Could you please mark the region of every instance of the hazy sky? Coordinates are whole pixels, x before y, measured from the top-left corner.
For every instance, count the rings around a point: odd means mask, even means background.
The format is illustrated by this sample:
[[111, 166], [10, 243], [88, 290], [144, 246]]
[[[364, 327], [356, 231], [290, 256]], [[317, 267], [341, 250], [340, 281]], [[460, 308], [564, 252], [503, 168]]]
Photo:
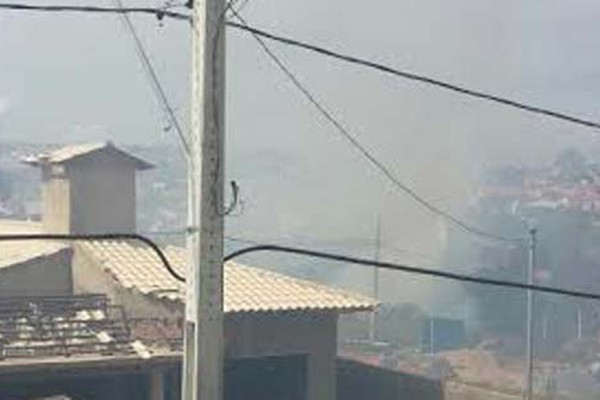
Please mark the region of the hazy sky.
[[[243, 13], [253, 25], [423, 74], [540, 105], [600, 120], [597, 101], [600, 97], [600, 2], [592, 0], [463, 0], [289, 1], [251, 0]], [[239, 180], [248, 207], [245, 215], [229, 222], [230, 231], [256, 237], [285, 239], [303, 235], [332, 240], [373, 237], [376, 214], [382, 214], [385, 243], [435, 255], [440, 247], [439, 222], [400, 194], [375, 173], [306, 102], [245, 33], [228, 30], [227, 107], [228, 176]], [[392, 78], [275, 44], [274, 49], [310, 88], [356, 135], [407, 183], [444, 208], [460, 213], [470, 184], [481, 167], [499, 161], [545, 160], [561, 146], [593, 143], [594, 131], [461, 97], [419, 84]], [[175, 133], [163, 131], [166, 121], [139, 64], [130, 38], [117, 17], [27, 14], [0, 12], [0, 139], [49, 142], [111, 139], [118, 143], [175, 142]], [[151, 18], [137, 16], [135, 22], [175, 108], [184, 122], [187, 118], [189, 58], [189, 26], [183, 22], [165, 21], [162, 27]], [[126, 5], [156, 5], [152, 0], [140, 0]]]

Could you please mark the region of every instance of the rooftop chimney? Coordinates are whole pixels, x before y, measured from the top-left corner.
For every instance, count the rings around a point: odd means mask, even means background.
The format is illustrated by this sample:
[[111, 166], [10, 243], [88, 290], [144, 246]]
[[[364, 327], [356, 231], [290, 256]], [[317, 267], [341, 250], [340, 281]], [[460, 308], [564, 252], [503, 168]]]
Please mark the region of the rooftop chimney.
[[136, 171], [151, 169], [152, 165], [116, 147], [110, 142], [68, 146], [52, 152], [25, 158], [22, 162], [42, 168], [42, 222], [45, 233], [61, 233], [84, 234], [116, 232], [123, 233], [134, 233], [136, 229], [136, 201], [135, 178]]

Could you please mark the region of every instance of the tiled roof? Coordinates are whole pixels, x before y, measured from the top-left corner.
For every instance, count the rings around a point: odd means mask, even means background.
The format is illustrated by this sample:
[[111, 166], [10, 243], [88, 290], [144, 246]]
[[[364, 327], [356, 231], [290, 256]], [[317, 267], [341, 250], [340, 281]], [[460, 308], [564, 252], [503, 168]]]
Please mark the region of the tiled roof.
[[[377, 301], [364, 296], [305, 280], [297, 279], [261, 269], [228, 262], [224, 268], [224, 309], [226, 313], [274, 312], [295, 311], [320, 311], [349, 312], [374, 309]], [[184, 285], [172, 278], [161, 264], [158, 258], [150, 249], [120, 241], [84, 243], [78, 245], [78, 249], [85, 252], [117, 281], [126, 288], [159, 298], [174, 301], [184, 301]], [[167, 257], [178, 272], [184, 275], [185, 249], [171, 246], [166, 248]]]
[[[54, 254], [69, 247], [66, 243], [55, 242], [35, 240], [36, 241], [12, 241], [0, 242], [0, 269], [14, 265], [36, 258]], [[0, 233], [7, 234], [18, 234], [39, 233], [41, 230], [41, 224], [37, 222], [33, 222], [16, 220], [0, 220]]]
[[133, 162], [138, 169], [148, 169], [153, 168], [153, 165], [118, 148], [108, 141], [107, 142], [89, 143], [66, 146], [50, 152], [24, 157], [22, 160], [25, 164], [38, 165], [45, 163], [56, 164], [60, 164], [75, 160], [80, 157], [99, 151], [110, 151]]

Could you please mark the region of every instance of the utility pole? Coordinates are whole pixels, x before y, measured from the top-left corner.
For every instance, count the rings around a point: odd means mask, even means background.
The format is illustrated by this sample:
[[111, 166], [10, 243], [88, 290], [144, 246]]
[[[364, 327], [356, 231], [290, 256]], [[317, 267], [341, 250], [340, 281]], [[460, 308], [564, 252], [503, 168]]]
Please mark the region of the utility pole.
[[224, 122], [224, 96], [225, 32], [219, 32], [224, 26], [224, 0], [192, 0], [192, 25], [191, 128], [189, 140], [190, 153], [188, 157], [188, 216], [189, 232], [187, 238], [189, 257], [186, 287], [186, 316], [184, 342], [183, 400], [221, 400], [223, 395], [223, 214]]
[[[526, 361], [526, 377], [525, 400], [532, 400], [533, 392], [533, 336], [534, 320], [533, 316], [534, 298], [534, 293], [531, 289], [527, 289], [527, 316]], [[530, 227], [529, 232], [530, 237], [529, 242], [528, 278], [528, 285], [534, 285], [534, 275], [536, 260], [537, 234], [537, 229]]]
[[582, 339], [583, 335], [583, 324], [581, 307], [578, 303], [577, 308], [577, 339]]
[[[380, 261], [381, 245], [381, 230], [380, 215], [378, 215], [376, 223], [375, 246], [375, 252], [374, 256], [376, 261]], [[369, 334], [369, 341], [372, 343], [377, 340], [376, 330], [377, 318], [376, 310], [373, 310], [370, 315]], [[379, 297], [379, 269], [376, 265], [373, 271], [373, 297], [378, 300]]]
[[435, 317], [432, 315], [430, 315], [429, 320], [429, 345], [430, 355], [434, 355], [435, 353]]

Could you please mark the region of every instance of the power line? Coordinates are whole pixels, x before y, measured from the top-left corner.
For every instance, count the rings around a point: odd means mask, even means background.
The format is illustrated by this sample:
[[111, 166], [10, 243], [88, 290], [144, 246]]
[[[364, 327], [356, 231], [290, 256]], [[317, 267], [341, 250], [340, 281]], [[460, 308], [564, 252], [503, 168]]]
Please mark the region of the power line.
[[242, 23], [228, 22], [229, 27], [236, 28], [267, 39], [288, 45], [301, 48], [343, 61], [403, 78], [435, 86], [447, 90], [464, 95], [500, 104], [532, 113], [539, 114], [556, 119], [591, 128], [600, 129], [600, 122], [582, 118], [575, 116], [541, 107], [531, 105], [496, 95], [454, 84], [426, 76], [401, 70], [373, 61], [345, 54], [305, 42], [275, 34], [259, 29], [252, 27]]
[[241, 0], [241, 2], [237, 7], [236, 11], [237, 13], [241, 13], [245, 7], [249, 4], [250, 0]]
[[[403, 254], [418, 258], [424, 261], [433, 262], [433, 257], [424, 253], [404, 248], [400, 248], [393, 246], [384, 244], [380, 247], [387, 252], [399, 254]], [[143, 231], [139, 232], [139, 234], [147, 236], [181, 236], [187, 234], [191, 230], [180, 229], [175, 230], [165, 230]], [[259, 240], [236, 236], [225, 235], [224, 239], [230, 242], [256, 246], [264, 244]], [[268, 240], [269, 243], [285, 246], [285, 242], [275, 242]], [[325, 247], [328, 242], [326, 240], [320, 242], [319, 245], [321, 248]], [[372, 245], [372, 243], [365, 241], [360, 241], [364, 244]], [[310, 240], [301, 240], [308, 242], [306, 243], [314, 242]], [[331, 248], [333, 246], [326, 246]]]
[[[295, 85], [326, 119], [330, 121], [345, 138], [374, 166], [382, 173], [395, 185], [431, 212], [441, 216], [466, 231], [476, 235], [496, 240], [513, 242], [522, 240], [497, 235], [469, 225], [453, 215], [432, 204], [398, 179], [388, 168], [373, 155], [322, 105], [278, 58], [270, 49], [262, 39], [263, 36], [273, 40], [279, 40], [289, 44], [301, 45], [307, 48], [319, 50], [323, 52], [328, 52], [319, 48], [267, 33], [249, 26], [236, 11], [233, 6], [237, 0], [229, 0], [221, 14], [219, 24], [224, 23], [225, 15], [228, 9], [241, 21], [242, 25], [230, 22], [229, 25], [249, 31], [266, 52]], [[189, 20], [189, 16], [164, 10], [145, 8], [114, 8], [75, 6], [38, 6], [7, 4], [0, 4], [0, 8], [23, 10], [62, 11], [111, 12], [115, 13], [140, 12], [152, 13], [161, 18], [166, 15]], [[213, 39], [212, 69], [216, 69], [216, 57], [218, 49], [219, 35], [222, 29], [218, 26]], [[220, 114], [213, 97], [213, 122], [215, 129], [218, 129]], [[213, 187], [218, 183], [216, 178], [221, 162], [218, 157]], [[213, 204], [221, 214], [221, 208], [216, 201], [215, 191], [213, 189]], [[217, 84], [218, 77], [216, 71], [213, 71], [213, 85]], [[213, 94], [217, 91], [213, 90]]]
[[[466, 275], [424, 268], [343, 255], [339, 254], [323, 252], [305, 248], [263, 244], [244, 248], [233, 252], [224, 257], [223, 262], [225, 263], [243, 255], [259, 252], [277, 252], [330, 260], [355, 264], [420, 275], [437, 277], [443, 279], [473, 283], [554, 294], [587, 299], [600, 300], [600, 294], [586, 292], [539, 285], [532, 285], [509, 281], [475, 277]], [[53, 240], [60, 241], [92, 241], [115, 240], [137, 240], [147, 245], [155, 252], [170, 275], [178, 281], [185, 282], [185, 278], [174, 270], [167, 257], [159, 245], [147, 237], [137, 234], [115, 233], [107, 233], [105, 234], [0, 234], [0, 242], [9, 241]]]
[[[374, 69], [403, 78], [427, 84], [468, 96], [504, 105], [510, 107], [591, 128], [600, 129], [600, 122], [582, 118], [565, 113], [527, 104], [519, 101], [454, 84], [424, 75], [401, 70], [373, 61], [341, 53], [301, 41], [272, 33], [246, 25], [233, 22], [225, 22], [228, 26], [248, 32], [270, 40], [311, 51], [346, 62]], [[142, 13], [154, 15], [159, 19], [166, 17], [188, 21], [192, 20], [189, 15], [168, 10], [169, 7], [163, 8], [132, 7], [124, 8], [112, 8], [92, 6], [79, 6], [57, 5], [47, 6], [11, 3], [0, 3], [0, 9], [6, 9], [14, 11], [74, 12], [107, 13], [127, 14], [136, 13]]]
[[[305, 87], [277, 57], [268, 47], [262, 38], [273, 40], [313, 51], [348, 62], [373, 68], [405, 78], [419, 81], [464, 94], [534, 112], [588, 126], [600, 128], [600, 124], [564, 114], [528, 105], [485, 93], [464, 88], [431, 78], [394, 69], [385, 65], [351, 56], [341, 54], [327, 49], [266, 32], [249, 26], [236, 11], [233, 6], [237, 0], [229, 0], [219, 17], [224, 23], [225, 14], [229, 8], [242, 23], [240, 25], [229, 21], [228, 25], [251, 33], [261, 46], [295, 85], [319, 111], [326, 118], [337, 128], [340, 133], [395, 185], [428, 210], [443, 217], [464, 230], [479, 236], [502, 241], [521, 241], [522, 239], [510, 238], [494, 234], [469, 225], [453, 215], [432, 204], [394, 176], [392, 172], [366, 149]], [[172, 16], [176, 18], [189, 20], [189, 16], [164, 10], [144, 8], [112, 8], [72, 6], [34, 6], [18, 4], [0, 4], [0, 8], [23, 10], [66, 11], [113, 12], [121, 13], [134, 12], [154, 13], [157, 17]], [[213, 39], [213, 69], [215, 69], [215, 63], [221, 29], [218, 28]], [[213, 122], [217, 128], [220, 120], [217, 107], [213, 105]], [[217, 74], [213, 71], [214, 80], [212, 84], [216, 86]]]
[[97, 241], [120, 240], [133, 240], [138, 241], [150, 247], [154, 253], [158, 256], [163, 266], [172, 277], [179, 281], [184, 282], [185, 278], [176, 271], [170, 263], [166, 255], [158, 245], [150, 239], [140, 234], [116, 233], [108, 233], [104, 234], [0, 234], [0, 242], [7, 241], [28, 241], [41, 240], [64, 241]]
[[[174, 127], [178, 135], [182, 145], [187, 155], [190, 156], [190, 147], [173, 109], [170, 104], [165, 91], [155, 71], [148, 55], [145, 50], [140, 38], [136, 31], [132, 21], [128, 14], [121, 14], [123, 23], [133, 39], [138, 57], [156, 95], [165, 110], [171, 121], [172, 126]], [[113, 0], [119, 9], [123, 9], [125, 8], [122, 0]]]
[[[217, 93], [218, 82], [220, 77], [219, 72], [223, 75], [225, 71], [219, 71], [217, 67], [217, 58], [221, 43], [220, 39], [226, 24], [226, 13], [230, 8], [233, 12], [235, 4], [239, 0], [227, 0], [223, 8], [220, 12], [216, 25], [216, 30], [212, 38], [211, 59], [210, 57], [211, 71], [211, 82], [212, 88], [211, 92], [212, 96], [211, 100], [213, 129], [219, 132], [221, 119], [225, 110], [219, 110], [219, 103]], [[217, 187], [219, 183], [219, 174], [223, 165], [223, 160], [221, 160], [221, 154], [216, 154], [216, 165], [213, 172], [211, 188], [212, 202], [217, 214], [223, 216], [230, 214], [233, 208], [222, 210], [222, 206], [217, 203]], [[237, 184], [233, 181], [231, 181], [232, 188], [236, 188]], [[192, 21], [192, 30], [197, 28]], [[221, 148], [221, 144], [217, 142], [216, 147]], [[216, 135], [218, 141], [222, 135]], [[192, 0], [192, 8], [194, 4]]]
[[164, 9], [144, 7], [136, 7], [116, 8], [110, 7], [88, 6], [53, 5], [46, 6], [14, 3], [0, 3], [0, 9], [6, 9], [14, 11], [32, 11], [55, 12], [74, 12], [95, 13], [118, 14], [148, 14], [156, 16], [160, 21], [166, 17], [175, 19], [188, 21], [191, 18], [185, 14]]
[[[144, 231], [138, 233], [145, 236], [180, 236], [185, 235], [190, 233], [194, 229], [178, 229], [174, 230], [160, 230]], [[234, 242], [253, 245], [260, 245], [261, 242], [251, 239], [225, 235], [224, 239], [229, 241]]]
[[277, 252], [330, 260], [380, 268], [384, 269], [457, 281], [503, 287], [547, 293], [587, 299], [600, 300], [600, 294], [572, 290], [540, 285], [532, 285], [509, 281], [476, 277], [460, 274], [387, 262], [323, 252], [310, 249], [275, 245], [259, 245], [245, 248], [232, 252], [224, 257], [224, 262], [230, 261], [236, 258], [247, 254], [261, 252]]
[[431, 203], [395, 176], [393, 172], [370, 151], [322, 104], [268, 46], [263, 40], [261, 35], [248, 25], [241, 15], [232, 8], [232, 13], [241, 23], [243, 27], [247, 27], [249, 31], [260, 46], [279, 68], [290, 80], [294, 85], [318, 111], [322, 116], [326, 118], [349, 143], [368, 160], [370, 164], [386, 177], [392, 184], [401, 190], [418, 203], [431, 212], [444, 218], [464, 230], [473, 234], [495, 240], [513, 242], [520, 241], [524, 239], [507, 237], [488, 232], [464, 222], [459, 218]]

